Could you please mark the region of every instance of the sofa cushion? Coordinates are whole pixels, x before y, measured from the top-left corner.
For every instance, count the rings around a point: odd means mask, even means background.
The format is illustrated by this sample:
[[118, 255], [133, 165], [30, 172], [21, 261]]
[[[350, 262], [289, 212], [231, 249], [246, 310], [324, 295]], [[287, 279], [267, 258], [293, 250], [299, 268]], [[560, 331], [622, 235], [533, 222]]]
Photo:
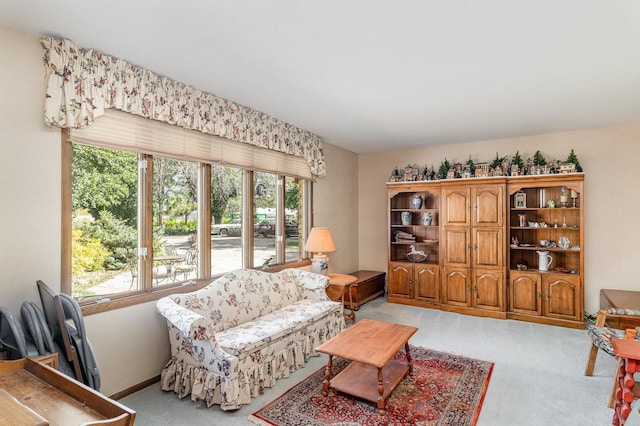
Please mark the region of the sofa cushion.
[[200, 290], [182, 295], [171, 296], [175, 302], [211, 320], [217, 333], [237, 326], [265, 315], [297, 301], [299, 296], [297, 283], [291, 275], [278, 273], [271, 274], [253, 270], [238, 270], [225, 274]]
[[237, 356], [241, 359], [250, 354], [261, 349], [276, 340], [284, 338], [288, 335], [297, 331], [320, 319], [332, 310], [339, 309], [340, 303], [331, 301], [321, 301], [303, 300], [286, 306], [274, 312], [244, 323], [221, 332], [216, 332], [216, 339], [221, 347], [226, 351]]

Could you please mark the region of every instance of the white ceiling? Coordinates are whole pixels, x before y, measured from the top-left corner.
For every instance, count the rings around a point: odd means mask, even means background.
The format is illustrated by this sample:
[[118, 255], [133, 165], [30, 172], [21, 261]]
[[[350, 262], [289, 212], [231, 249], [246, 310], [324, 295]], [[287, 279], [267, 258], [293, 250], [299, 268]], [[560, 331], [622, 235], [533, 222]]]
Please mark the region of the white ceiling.
[[93, 48], [216, 95], [250, 107], [318, 134], [323, 140], [358, 153], [406, 147], [480, 140], [640, 122], [640, 0], [400, 0], [194, 0], [181, 2], [164, 0], [112, 0], [105, 2], [70, 0], [0, 0], [0, 24], [37, 36], [46, 34], [65, 37], [86, 48]]

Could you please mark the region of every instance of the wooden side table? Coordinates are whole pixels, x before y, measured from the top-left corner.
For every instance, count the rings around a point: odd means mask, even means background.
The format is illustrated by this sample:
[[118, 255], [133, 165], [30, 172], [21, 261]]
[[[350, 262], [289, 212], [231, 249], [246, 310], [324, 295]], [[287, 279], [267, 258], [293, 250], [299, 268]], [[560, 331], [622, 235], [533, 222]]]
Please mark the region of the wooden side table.
[[[327, 294], [332, 300], [341, 301], [342, 305], [342, 311], [345, 321], [351, 321], [355, 324], [355, 313], [351, 291], [351, 287], [357, 280], [357, 278], [353, 276], [344, 274], [327, 274], [328, 278], [330, 279]], [[345, 314], [345, 295], [348, 294], [349, 300], [348, 308], [350, 312]], [[336, 289], [336, 292], [333, 292], [332, 289]]]
[[640, 341], [635, 340], [611, 339], [611, 344], [613, 348], [615, 355], [620, 358], [622, 363], [618, 371], [618, 381], [616, 391], [616, 400], [614, 406], [613, 426], [624, 425], [630, 413], [632, 400], [640, 398], [640, 390], [635, 384], [634, 373], [640, 373]]

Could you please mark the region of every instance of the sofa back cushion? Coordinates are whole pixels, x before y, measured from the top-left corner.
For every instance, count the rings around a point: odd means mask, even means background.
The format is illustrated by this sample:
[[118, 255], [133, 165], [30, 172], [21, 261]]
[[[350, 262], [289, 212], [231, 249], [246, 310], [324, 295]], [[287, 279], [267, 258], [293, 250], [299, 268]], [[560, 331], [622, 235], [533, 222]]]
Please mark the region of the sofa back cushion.
[[296, 282], [292, 275], [287, 273], [270, 273], [254, 270], [237, 270], [225, 274], [212, 282], [204, 288], [195, 292], [181, 295], [174, 300], [178, 303], [212, 321], [215, 331], [219, 332], [265, 315], [295, 302], [300, 298]]

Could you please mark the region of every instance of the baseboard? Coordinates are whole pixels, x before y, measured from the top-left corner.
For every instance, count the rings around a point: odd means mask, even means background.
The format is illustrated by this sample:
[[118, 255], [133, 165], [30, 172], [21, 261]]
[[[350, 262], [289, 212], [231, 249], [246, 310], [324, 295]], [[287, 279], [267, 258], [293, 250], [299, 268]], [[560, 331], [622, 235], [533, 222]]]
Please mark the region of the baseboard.
[[155, 383], [160, 381], [160, 375], [153, 377], [135, 385], [131, 387], [116, 393], [109, 397], [114, 400], [118, 400], [130, 395], [151, 385]]

